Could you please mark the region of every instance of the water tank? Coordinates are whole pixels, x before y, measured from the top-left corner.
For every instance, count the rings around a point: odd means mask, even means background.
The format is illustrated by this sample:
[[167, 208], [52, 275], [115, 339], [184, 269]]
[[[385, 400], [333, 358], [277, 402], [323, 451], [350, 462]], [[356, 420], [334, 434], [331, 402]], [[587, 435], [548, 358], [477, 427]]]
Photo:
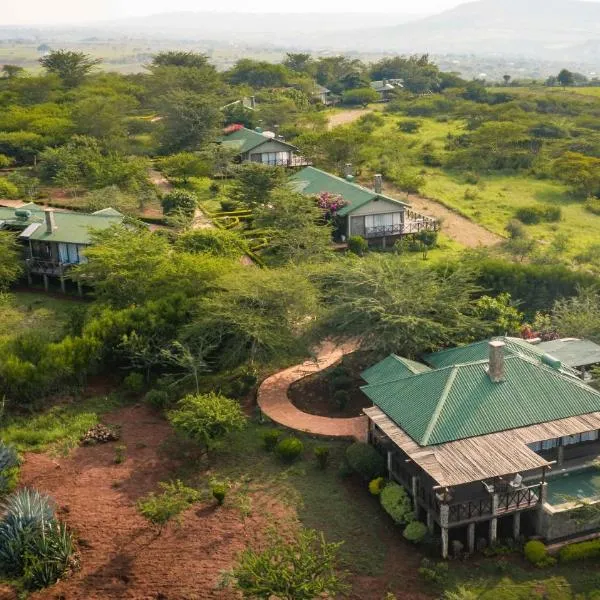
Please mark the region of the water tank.
[[549, 366], [554, 369], [558, 370], [561, 368], [562, 364], [560, 360], [556, 358], [549, 354], [543, 354], [541, 358], [543, 364]]
[[28, 220], [31, 216], [31, 211], [22, 209], [19, 209], [15, 210], [15, 217], [20, 220]]

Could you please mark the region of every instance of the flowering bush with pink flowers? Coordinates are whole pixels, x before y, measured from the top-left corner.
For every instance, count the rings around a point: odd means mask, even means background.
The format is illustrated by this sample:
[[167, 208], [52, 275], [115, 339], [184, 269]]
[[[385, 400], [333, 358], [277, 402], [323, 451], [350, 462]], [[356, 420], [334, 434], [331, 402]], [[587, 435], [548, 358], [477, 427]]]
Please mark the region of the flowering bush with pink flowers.
[[323, 210], [325, 219], [330, 220], [334, 218], [339, 210], [349, 203], [340, 195], [327, 192], [322, 192], [316, 196], [317, 205]]

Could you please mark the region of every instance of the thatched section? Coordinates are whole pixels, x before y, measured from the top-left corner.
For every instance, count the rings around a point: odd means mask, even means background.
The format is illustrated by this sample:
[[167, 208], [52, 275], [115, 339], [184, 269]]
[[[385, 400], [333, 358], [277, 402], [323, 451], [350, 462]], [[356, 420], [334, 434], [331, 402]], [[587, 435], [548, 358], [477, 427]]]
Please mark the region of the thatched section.
[[374, 407], [363, 410], [370, 419], [376, 425], [400, 448], [441, 486], [454, 486], [541, 468], [551, 464], [526, 446], [527, 444], [600, 429], [600, 412], [577, 416], [495, 433], [455, 441], [433, 446], [420, 446], [388, 417], [380, 408]]

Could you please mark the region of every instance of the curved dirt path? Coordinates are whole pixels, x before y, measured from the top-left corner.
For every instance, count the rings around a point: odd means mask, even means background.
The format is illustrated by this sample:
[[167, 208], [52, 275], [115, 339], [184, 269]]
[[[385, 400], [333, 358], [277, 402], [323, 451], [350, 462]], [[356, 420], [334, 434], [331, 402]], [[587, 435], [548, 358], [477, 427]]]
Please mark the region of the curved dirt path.
[[339, 126], [349, 124], [359, 119], [360, 117], [374, 111], [370, 108], [365, 109], [350, 109], [335, 113], [328, 118], [328, 129], [330, 130]]
[[471, 248], [494, 246], [505, 239], [499, 235], [455, 212], [435, 200], [412, 194], [407, 194], [392, 184], [384, 183], [384, 191], [392, 197], [405, 198], [415, 211], [442, 220], [442, 231], [445, 235], [466, 247]]
[[352, 438], [362, 441], [366, 441], [367, 433], [367, 420], [365, 416], [350, 418], [331, 418], [309, 414], [301, 411], [293, 405], [288, 396], [288, 389], [291, 384], [309, 375], [323, 370], [339, 361], [343, 356], [356, 350], [356, 343], [347, 343], [339, 346], [330, 341], [325, 341], [318, 347], [315, 360], [310, 360], [277, 373], [264, 380], [258, 391], [258, 404], [264, 414], [277, 423], [289, 428], [321, 436], [330, 437]]

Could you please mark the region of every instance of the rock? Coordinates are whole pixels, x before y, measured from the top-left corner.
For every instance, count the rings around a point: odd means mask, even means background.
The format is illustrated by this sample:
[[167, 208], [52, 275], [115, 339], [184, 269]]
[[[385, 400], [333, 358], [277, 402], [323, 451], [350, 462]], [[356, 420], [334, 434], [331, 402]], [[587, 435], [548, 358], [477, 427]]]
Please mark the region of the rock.
[[81, 439], [81, 442], [86, 445], [90, 445], [96, 443], [104, 443], [120, 439], [120, 433], [117, 427], [104, 425], [105, 424], [97, 424], [88, 430]]

